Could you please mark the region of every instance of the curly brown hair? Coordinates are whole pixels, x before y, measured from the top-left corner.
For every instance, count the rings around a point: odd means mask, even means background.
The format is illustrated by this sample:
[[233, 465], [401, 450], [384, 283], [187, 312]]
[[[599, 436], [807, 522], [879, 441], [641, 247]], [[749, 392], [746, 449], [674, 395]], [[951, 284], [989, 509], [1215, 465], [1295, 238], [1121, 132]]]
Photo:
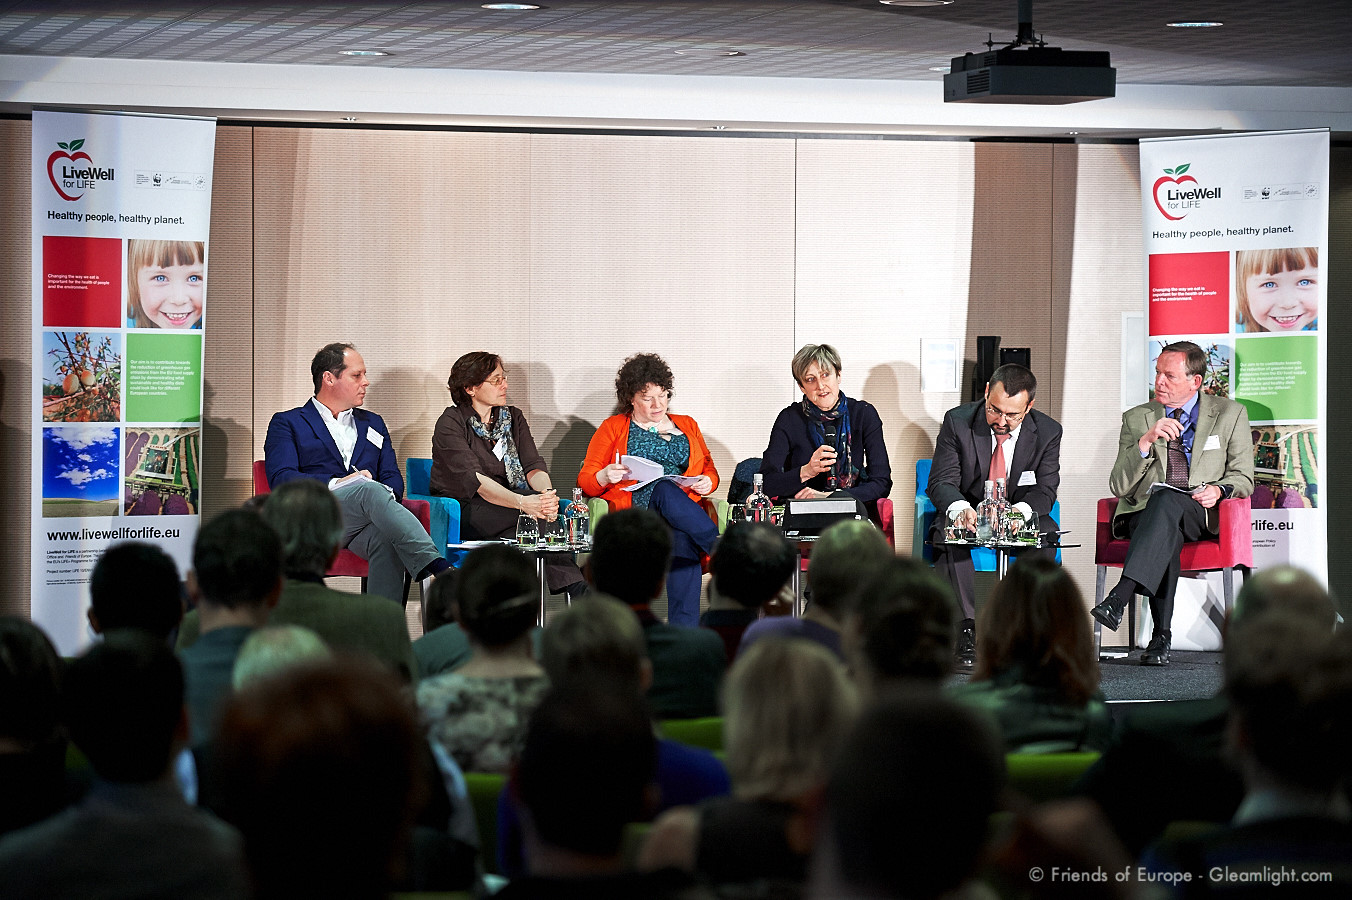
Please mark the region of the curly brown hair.
[[627, 358], [617, 372], [615, 383], [617, 402], [614, 414], [628, 414], [632, 412], [633, 397], [650, 384], [655, 385], [667, 392], [669, 399], [673, 394], [674, 379], [670, 368], [660, 356], [654, 353], [640, 353]]
[[467, 388], [479, 385], [485, 381], [502, 362], [501, 356], [481, 351], [464, 354], [454, 363], [447, 384], [453, 402], [457, 407], [468, 408], [471, 404], [471, 399], [467, 392]]

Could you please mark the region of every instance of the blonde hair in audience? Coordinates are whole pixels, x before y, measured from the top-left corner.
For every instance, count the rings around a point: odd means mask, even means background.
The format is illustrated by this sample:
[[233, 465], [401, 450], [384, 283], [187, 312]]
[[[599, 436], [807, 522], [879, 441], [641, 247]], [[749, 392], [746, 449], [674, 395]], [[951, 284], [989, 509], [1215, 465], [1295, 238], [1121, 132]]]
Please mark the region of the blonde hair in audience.
[[232, 686], [238, 690], [254, 682], [301, 664], [331, 659], [332, 653], [320, 636], [311, 630], [297, 625], [276, 625], [256, 629], [242, 644], [236, 658], [232, 672]]
[[768, 638], [755, 643], [732, 665], [724, 685], [724, 739], [727, 767], [738, 799], [791, 801], [824, 782], [836, 754], [859, 710], [859, 698], [840, 661], [821, 645], [802, 639]]

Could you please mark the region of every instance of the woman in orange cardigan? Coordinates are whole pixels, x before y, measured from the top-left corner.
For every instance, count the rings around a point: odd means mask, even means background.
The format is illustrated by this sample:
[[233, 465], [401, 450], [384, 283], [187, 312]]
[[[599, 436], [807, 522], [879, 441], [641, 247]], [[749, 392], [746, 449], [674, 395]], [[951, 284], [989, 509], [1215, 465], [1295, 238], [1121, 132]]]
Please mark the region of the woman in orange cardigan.
[[[625, 360], [616, 377], [617, 412], [601, 424], [591, 441], [577, 483], [588, 496], [605, 498], [612, 510], [641, 505], [661, 515], [672, 529], [673, 552], [667, 584], [669, 624], [694, 626], [698, 624], [702, 555], [711, 551], [718, 535], [717, 528], [698, 501], [713, 492], [718, 484], [718, 474], [696, 421], [692, 418], [667, 412], [674, 382], [670, 367], [657, 354], [638, 354]], [[640, 457], [661, 465], [665, 477], [635, 489], [638, 480], [620, 458], [625, 455]]]

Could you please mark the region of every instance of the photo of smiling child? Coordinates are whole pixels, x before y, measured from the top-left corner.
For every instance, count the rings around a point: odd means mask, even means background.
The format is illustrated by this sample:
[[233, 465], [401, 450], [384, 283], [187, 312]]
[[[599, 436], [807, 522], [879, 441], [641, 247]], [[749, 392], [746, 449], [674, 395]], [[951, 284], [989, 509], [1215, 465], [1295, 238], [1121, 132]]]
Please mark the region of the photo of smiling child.
[[135, 328], [187, 329], [201, 327], [205, 289], [205, 242], [131, 239], [127, 247], [127, 326]]
[[1286, 333], [1317, 330], [1319, 286], [1320, 272], [1317, 246], [1239, 251], [1235, 255], [1236, 332], [1260, 332]]

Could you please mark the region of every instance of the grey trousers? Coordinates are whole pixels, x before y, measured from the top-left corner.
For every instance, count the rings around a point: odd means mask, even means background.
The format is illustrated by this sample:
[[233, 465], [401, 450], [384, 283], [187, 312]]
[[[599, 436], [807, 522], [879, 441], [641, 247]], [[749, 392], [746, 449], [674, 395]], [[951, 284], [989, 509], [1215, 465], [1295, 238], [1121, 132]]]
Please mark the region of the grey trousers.
[[441, 555], [418, 519], [394, 497], [390, 490], [378, 482], [364, 481], [341, 488], [333, 493], [343, 509], [344, 525], [343, 546], [368, 562], [369, 570], [367, 592], [399, 602], [403, 601], [403, 579], [405, 571], [413, 578]]

